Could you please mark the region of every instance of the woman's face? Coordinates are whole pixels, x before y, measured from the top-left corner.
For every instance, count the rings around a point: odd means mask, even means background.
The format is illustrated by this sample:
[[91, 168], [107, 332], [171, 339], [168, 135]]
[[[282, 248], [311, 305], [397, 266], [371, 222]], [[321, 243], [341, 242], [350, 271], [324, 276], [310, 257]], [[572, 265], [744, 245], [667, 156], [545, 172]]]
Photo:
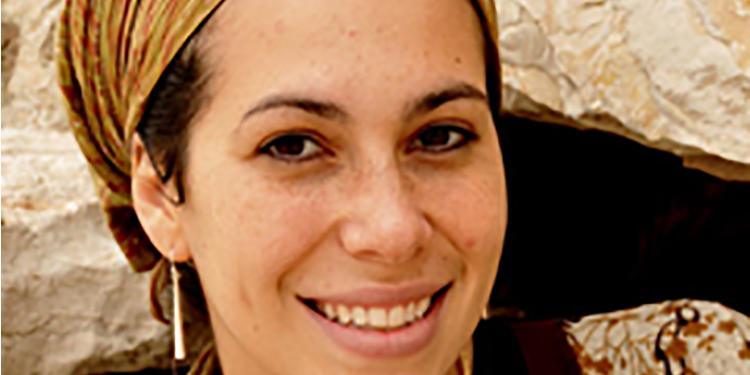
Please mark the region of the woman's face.
[[201, 277], [224, 370], [228, 373], [331, 373], [436, 374], [447, 371], [468, 342], [490, 293], [501, 251], [506, 221], [504, 175], [499, 145], [486, 98], [483, 40], [478, 18], [468, 0], [353, 1], [230, 1], [221, 6], [209, 24], [203, 59], [211, 76], [205, 89], [209, 98], [191, 130], [187, 155], [186, 204], [177, 209], [178, 239], [191, 253]]

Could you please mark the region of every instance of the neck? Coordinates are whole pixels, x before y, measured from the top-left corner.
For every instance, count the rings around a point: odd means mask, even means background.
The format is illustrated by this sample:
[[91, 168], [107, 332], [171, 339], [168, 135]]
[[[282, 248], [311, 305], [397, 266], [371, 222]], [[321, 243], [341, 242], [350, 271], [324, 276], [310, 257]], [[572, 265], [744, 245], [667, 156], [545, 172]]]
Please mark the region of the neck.
[[473, 344], [472, 340], [470, 340], [459, 353], [459, 357], [456, 362], [455, 365], [450, 368], [446, 375], [472, 375], [473, 361]]

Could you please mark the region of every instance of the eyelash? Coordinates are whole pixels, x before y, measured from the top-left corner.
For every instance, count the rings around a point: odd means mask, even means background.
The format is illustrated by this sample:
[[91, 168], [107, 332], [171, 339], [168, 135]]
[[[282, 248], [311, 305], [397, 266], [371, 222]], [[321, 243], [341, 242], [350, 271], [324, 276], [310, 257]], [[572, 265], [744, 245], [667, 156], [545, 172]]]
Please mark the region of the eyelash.
[[[407, 152], [411, 153], [421, 148], [427, 153], [432, 154], [439, 154], [448, 152], [463, 147], [479, 138], [473, 131], [454, 125], [431, 125], [419, 130], [414, 137], [410, 138]], [[328, 153], [320, 144], [316, 137], [305, 133], [288, 133], [275, 138], [259, 148], [259, 152], [278, 160], [290, 163], [299, 163], [311, 160], [321, 155]], [[418, 141], [423, 142], [420, 138], [428, 134], [426, 133], [437, 130], [448, 131], [448, 141], [453, 140], [453, 143], [444, 148], [438, 147], [434, 149], [425, 146], [421, 147], [415, 147], [412, 144]], [[278, 148], [283, 140], [294, 140], [302, 142], [302, 147], [296, 155], [283, 154], [279, 152]], [[312, 145], [320, 149], [300, 158], [296, 156], [304, 153], [307, 145]], [[454, 134], [461, 138], [455, 140]], [[294, 146], [301, 146], [297, 144]]]
[[410, 139], [409, 145], [407, 148], [407, 152], [412, 152], [420, 147], [412, 147], [412, 143], [417, 141], [428, 132], [437, 130], [448, 131], [449, 141], [454, 138], [450, 135], [458, 135], [460, 138], [452, 143], [445, 147], [437, 147], [436, 149], [422, 148], [425, 152], [432, 154], [438, 154], [448, 152], [462, 147], [478, 139], [478, 136], [473, 132], [462, 127], [447, 124], [433, 125], [435, 124], [425, 127], [417, 132], [415, 136]]
[[[320, 144], [312, 135], [304, 133], [287, 133], [279, 136], [273, 139], [260, 148], [259, 152], [278, 160], [290, 163], [298, 163], [307, 161], [326, 153], [325, 149]], [[278, 148], [283, 140], [295, 140], [302, 141], [302, 148], [298, 153], [304, 153], [306, 149], [306, 146], [311, 144], [320, 150], [300, 158], [279, 153]]]

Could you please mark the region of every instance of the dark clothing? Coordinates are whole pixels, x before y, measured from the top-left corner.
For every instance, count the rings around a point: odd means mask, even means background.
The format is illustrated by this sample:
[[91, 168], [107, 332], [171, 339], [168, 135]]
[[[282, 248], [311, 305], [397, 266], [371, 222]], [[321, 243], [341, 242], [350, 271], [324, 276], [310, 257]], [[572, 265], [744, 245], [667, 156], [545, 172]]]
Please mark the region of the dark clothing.
[[478, 375], [488, 375], [492, 374], [509, 375], [581, 375], [581, 371], [572, 348], [567, 341], [562, 321], [550, 320], [531, 322], [512, 322], [496, 318], [481, 321], [474, 335], [474, 363], [473, 374]]

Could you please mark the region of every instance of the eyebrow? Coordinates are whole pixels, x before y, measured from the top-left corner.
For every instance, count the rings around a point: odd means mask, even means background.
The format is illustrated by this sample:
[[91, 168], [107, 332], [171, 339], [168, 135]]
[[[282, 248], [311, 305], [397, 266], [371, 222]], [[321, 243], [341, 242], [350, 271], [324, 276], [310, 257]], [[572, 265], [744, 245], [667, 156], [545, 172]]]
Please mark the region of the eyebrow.
[[273, 109], [286, 107], [300, 110], [324, 118], [338, 120], [346, 120], [350, 117], [343, 109], [334, 103], [321, 101], [309, 98], [299, 96], [283, 95], [275, 95], [265, 99], [245, 113], [242, 119], [243, 121], [250, 117], [259, 113]]
[[405, 108], [405, 118], [410, 119], [416, 116], [428, 113], [448, 102], [459, 99], [470, 99], [483, 101], [487, 102], [487, 96], [481, 90], [470, 84], [461, 82], [462, 83], [456, 83], [445, 88], [435, 91], [429, 93]]
[[[250, 117], [276, 108], [288, 108], [300, 110], [316, 116], [341, 122], [347, 122], [351, 117], [343, 108], [335, 103], [292, 94], [281, 94], [268, 97], [247, 111], [240, 120], [240, 125]], [[487, 101], [487, 96], [479, 89], [467, 83], [459, 82], [435, 91], [430, 92], [406, 106], [404, 110], [404, 119], [411, 119], [419, 115], [426, 114], [451, 101], [461, 99], [470, 99]]]

